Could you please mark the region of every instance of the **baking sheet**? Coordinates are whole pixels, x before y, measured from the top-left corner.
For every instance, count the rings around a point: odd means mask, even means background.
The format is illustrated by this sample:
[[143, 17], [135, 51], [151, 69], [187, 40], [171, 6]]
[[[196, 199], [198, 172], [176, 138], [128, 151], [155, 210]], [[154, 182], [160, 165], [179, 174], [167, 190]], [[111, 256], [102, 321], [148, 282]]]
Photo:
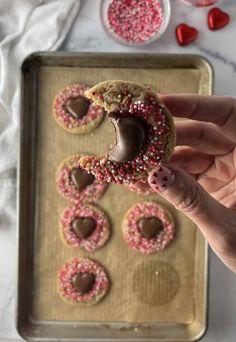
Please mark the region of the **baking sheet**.
[[[199, 240], [203, 239], [192, 222], [157, 195], [138, 195], [119, 185], [109, 185], [108, 189], [97, 205], [107, 213], [111, 223], [112, 235], [106, 246], [92, 255], [79, 249], [67, 248], [60, 240], [58, 222], [60, 214], [69, 203], [60, 197], [55, 186], [55, 175], [57, 167], [63, 159], [76, 153], [100, 154], [114, 140], [112, 127], [106, 119], [93, 133], [81, 136], [65, 132], [56, 124], [52, 116], [52, 102], [58, 91], [69, 84], [80, 83], [91, 85], [110, 79], [132, 80], [150, 85], [162, 93], [209, 93], [211, 81], [200, 67], [201, 63], [197, 57], [191, 66], [190, 56], [185, 66], [179, 67], [173, 63], [166, 66], [164, 59], [156, 59], [159, 65], [151, 67], [148, 63], [128, 67], [120, 65], [115, 67], [107, 62], [107, 67], [99, 65], [99, 57], [96, 64], [88, 67], [78, 65], [72, 67], [48, 63], [38, 66], [34, 84], [35, 110], [35, 139], [36, 145], [34, 153], [35, 176], [34, 255], [32, 262], [33, 271], [32, 288], [33, 292], [30, 316], [34, 322], [98, 322], [106, 324], [119, 323], [145, 324], [178, 323], [188, 325], [196, 320], [196, 305], [200, 305], [202, 325], [201, 331], [205, 320], [205, 300], [206, 280], [204, 276], [206, 268], [206, 252], [199, 257]], [[126, 212], [133, 204], [145, 200], [154, 200], [167, 206], [173, 215], [176, 226], [176, 237], [166, 250], [149, 256], [145, 256], [129, 249], [122, 237], [121, 222]], [[66, 261], [76, 256], [89, 256], [100, 262], [108, 272], [111, 282], [111, 289], [103, 301], [94, 306], [83, 308], [66, 304], [59, 297], [56, 284], [58, 268]], [[167, 274], [161, 290], [157, 285], [153, 272], [163, 261], [174, 273]], [[168, 303], [168, 294], [175, 286], [177, 292], [173, 299]], [[202, 273], [198, 279], [197, 271], [198, 265], [196, 261], [203, 263]], [[199, 292], [199, 280], [204, 291]], [[154, 299], [149, 297], [154, 294]], [[202, 246], [204, 252], [204, 242]]]

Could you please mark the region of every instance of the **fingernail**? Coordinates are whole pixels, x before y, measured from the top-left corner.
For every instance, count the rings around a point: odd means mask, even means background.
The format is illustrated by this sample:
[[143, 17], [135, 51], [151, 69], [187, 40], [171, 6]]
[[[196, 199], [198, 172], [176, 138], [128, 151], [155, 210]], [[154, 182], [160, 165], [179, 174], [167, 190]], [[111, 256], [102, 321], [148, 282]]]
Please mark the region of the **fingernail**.
[[162, 165], [158, 167], [154, 169], [153, 169], [149, 175], [148, 180], [150, 185], [154, 190], [161, 191], [161, 192], [166, 190], [171, 186], [173, 185], [175, 178], [175, 176], [173, 172], [166, 167], [165, 167]]

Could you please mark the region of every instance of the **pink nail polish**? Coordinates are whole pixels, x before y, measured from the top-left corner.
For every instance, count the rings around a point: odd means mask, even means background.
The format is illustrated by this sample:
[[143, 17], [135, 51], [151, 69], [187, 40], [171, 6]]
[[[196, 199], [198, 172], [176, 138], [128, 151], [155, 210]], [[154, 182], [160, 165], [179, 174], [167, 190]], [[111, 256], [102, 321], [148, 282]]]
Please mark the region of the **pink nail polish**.
[[161, 192], [167, 190], [174, 182], [175, 176], [173, 172], [167, 168], [163, 166], [159, 166], [161, 167], [158, 167], [153, 170], [152, 171], [149, 176], [149, 182], [151, 186], [154, 190], [161, 191]]

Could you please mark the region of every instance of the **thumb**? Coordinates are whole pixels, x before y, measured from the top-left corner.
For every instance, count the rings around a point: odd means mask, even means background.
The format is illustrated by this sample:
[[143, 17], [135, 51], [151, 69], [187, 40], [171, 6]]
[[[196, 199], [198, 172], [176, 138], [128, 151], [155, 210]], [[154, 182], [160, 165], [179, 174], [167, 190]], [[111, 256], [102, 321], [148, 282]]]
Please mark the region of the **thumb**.
[[225, 227], [230, 226], [226, 221], [230, 217], [229, 212], [230, 210], [218, 202], [205, 191], [198, 182], [183, 170], [179, 168], [166, 165], [162, 165], [152, 170], [150, 174], [149, 173], [148, 181], [153, 190], [163, 197], [176, 207], [179, 210], [187, 215], [200, 229], [211, 245], [212, 240], [217, 239], [217, 240], [221, 239], [224, 234]]

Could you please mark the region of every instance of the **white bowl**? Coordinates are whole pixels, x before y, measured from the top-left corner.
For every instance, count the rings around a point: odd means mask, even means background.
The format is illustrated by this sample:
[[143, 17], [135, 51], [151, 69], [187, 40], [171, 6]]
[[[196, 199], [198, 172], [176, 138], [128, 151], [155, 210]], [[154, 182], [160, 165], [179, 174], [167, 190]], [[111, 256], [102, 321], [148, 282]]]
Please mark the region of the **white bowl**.
[[148, 39], [144, 41], [139, 42], [131, 41], [126, 40], [115, 33], [110, 26], [107, 15], [109, 6], [112, 2], [114, 0], [102, 0], [101, 2], [100, 13], [102, 24], [106, 33], [113, 39], [117, 42], [123, 45], [128, 46], [144, 46], [153, 42], [162, 36], [163, 34], [166, 30], [168, 26], [170, 20], [171, 10], [170, 1], [168, 0], [158, 0], [161, 5], [163, 13], [163, 20], [161, 24], [156, 33], [155, 33]]

